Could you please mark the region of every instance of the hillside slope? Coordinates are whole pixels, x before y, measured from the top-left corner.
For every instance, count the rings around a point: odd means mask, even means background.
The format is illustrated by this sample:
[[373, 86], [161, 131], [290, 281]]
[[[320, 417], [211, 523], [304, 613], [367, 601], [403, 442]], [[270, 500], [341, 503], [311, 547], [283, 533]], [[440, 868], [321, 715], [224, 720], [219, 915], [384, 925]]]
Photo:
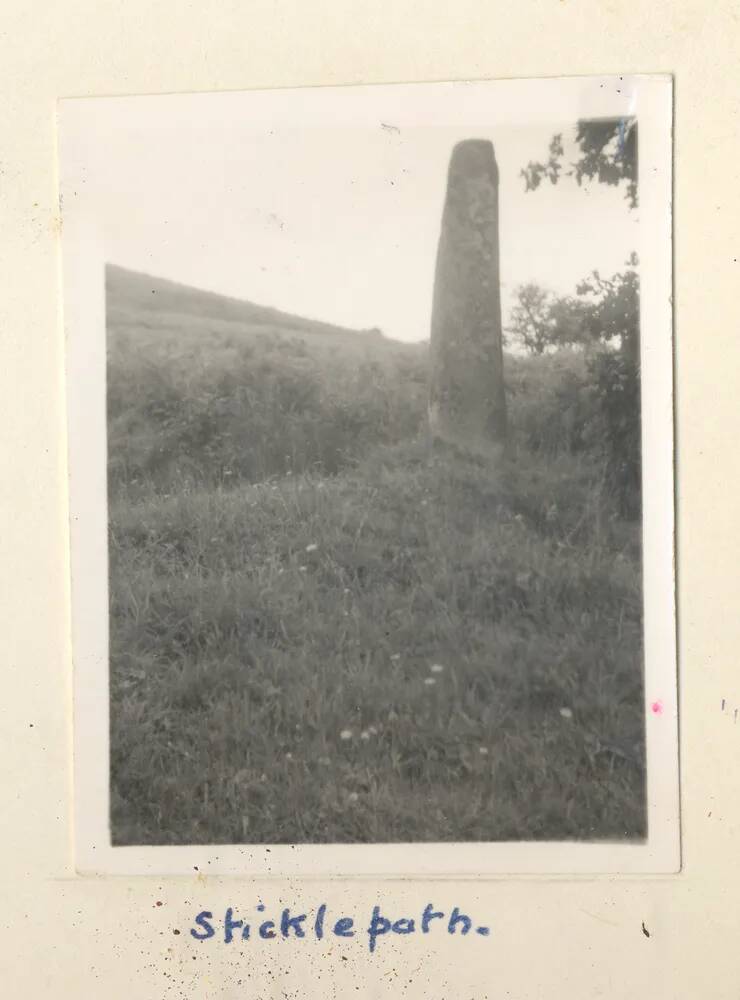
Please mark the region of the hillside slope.
[[354, 330], [294, 315], [269, 307], [203, 290], [108, 264], [106, 268], [106, 304], [109, 325], [122, 327], [131, 326], [151, 328], [154, 324], [164, 328], [183, 324], [187, 327], [206, 325], [213, 329], [230, 330], [235, 333], [271, 333], [280, 335], [320, 337], [348, 343], [384, 339], [378, 330]]

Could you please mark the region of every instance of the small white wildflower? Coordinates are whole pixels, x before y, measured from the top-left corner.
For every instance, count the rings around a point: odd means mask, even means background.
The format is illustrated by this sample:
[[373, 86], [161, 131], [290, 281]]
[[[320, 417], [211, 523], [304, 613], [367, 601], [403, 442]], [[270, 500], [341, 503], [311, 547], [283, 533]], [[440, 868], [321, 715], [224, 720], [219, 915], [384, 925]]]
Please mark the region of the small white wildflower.
[[350, 589], [345, 587], [343, 591], [345, 594], [349, 594], [350, 593]]
[[398, 662], [401, 658], [401, 654], [399, 653], [395, 653], [390, 656], [390, 660], [393, 662]]
[[318, 549], [318, 545], [315, 543], [310, 543], [312, 544], [307, 545], [305, 551], [308, 553], [316, 551]]
[[369, 740], [370, 738], [370, 734], [368, 730], [363, 730], [360, 734], [360, 739], [365, 742]]
[[359, 796], [357, 792], [351, 792], [348, 797], [349, 801], [353, 803], [355, 803], [359, 800]]
[[479, 747], [479, 754], [485, 756], [487, 756], [489, 752], [488, 748], [484, 746], [480, 746], [482, 747]]
[[286, 760], [292, 760], [293, 758], [293, 756], [291, 752], [287, 752], [285, 755]]
[[352, 729], [343, 729], [339, 734], [341, 741], [347, 741], [352, 739]]
[[378, 729], [373, 725], [371, 725], [368, 729], [368, 733], [371, 735], [377, 735], [378, 731]]
[[427, 686], [432, 686], [436, 684], [436, 680], [434, 678], [428, 677], [424, 679], [424, 684]]
[[567, 707], [563, 707], [559, 709], [559, 713], [563, 718], [570, 719], [573, 717], [573, 713], [571, 709]]
[[299, 571], [302, 572], [306, 572], [307, 568], [305, 565], [301, 565], [300, 567], [299, 565]]
[[431, 673], [438, 674], [444, 672], [444, 666], [438, 663], [434, 663], [429, 668]]

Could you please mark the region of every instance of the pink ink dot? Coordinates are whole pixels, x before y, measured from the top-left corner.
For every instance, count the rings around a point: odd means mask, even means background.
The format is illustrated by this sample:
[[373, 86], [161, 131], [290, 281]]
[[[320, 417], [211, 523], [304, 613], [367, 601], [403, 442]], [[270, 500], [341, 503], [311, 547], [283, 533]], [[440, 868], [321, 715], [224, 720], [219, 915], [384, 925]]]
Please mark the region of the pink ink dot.
[[651, 704], [651, 708], [652, 712], [656, 715], [662, 714], [663, 710], [663, 704], [661, 700], [656, 700]]

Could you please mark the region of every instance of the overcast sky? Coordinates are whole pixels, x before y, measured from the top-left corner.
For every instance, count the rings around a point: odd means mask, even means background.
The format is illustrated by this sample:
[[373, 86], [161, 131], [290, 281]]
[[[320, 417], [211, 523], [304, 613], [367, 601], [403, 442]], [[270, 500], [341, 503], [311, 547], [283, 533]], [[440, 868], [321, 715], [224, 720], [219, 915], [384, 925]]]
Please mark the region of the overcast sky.
[[637, 213], [629, 211], [623, 190], [596, 185], [584, 189], [567, 180], [526, 194], [520, 172], [530, 159], [544, 159], [552, 133], [571, 130], [576, 116], [558, 107], [548, 116], [539, 103], [537, 113], [502, 114], [478, 99], [457, 109], [453, 100], [414, 106], [390, 100], [353, 106], [350, 91], [339, 104], [317, 108], [299, 97], [278, 104], [250, 105], [249, 95], [75, 102], [82, 114], [68, 115], [61, 167], [66, 197], [102, 231], [107, 260], [124, 266], [311, 317], [357, 328], [380, 327], [387, 336], [409, 341], [428, 338], [435, 258], [450, 150], [458, 140], [472, 137], [492, 139], [500, 171], [501, 278], [505, 313], [513, 287], [532, 280], [560, 293], [573, 292], [576, 283], [593, 269], [615, 272], [637, 246]]

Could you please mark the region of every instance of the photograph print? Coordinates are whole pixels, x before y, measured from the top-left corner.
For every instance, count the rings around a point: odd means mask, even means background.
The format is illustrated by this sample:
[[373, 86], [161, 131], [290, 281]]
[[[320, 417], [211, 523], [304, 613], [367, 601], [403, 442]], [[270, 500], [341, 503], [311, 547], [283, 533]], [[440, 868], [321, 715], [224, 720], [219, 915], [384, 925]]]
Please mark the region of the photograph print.
[[549, 871], [548, 846], [599, 850], [597, 870], [674, 864], [677, 836], [672, 544], [670, 241], [670, 82], [663, 78], [597, 78], [70, 100], [60, 110], [60, 154], [68, 353], [78, 838], [98, 849], [289, 845], [408, 845], [410, 859], [425, 848], [471, 850], [479, 871], [507, 870], [506, 847], [524, 848], [523, 869]]

